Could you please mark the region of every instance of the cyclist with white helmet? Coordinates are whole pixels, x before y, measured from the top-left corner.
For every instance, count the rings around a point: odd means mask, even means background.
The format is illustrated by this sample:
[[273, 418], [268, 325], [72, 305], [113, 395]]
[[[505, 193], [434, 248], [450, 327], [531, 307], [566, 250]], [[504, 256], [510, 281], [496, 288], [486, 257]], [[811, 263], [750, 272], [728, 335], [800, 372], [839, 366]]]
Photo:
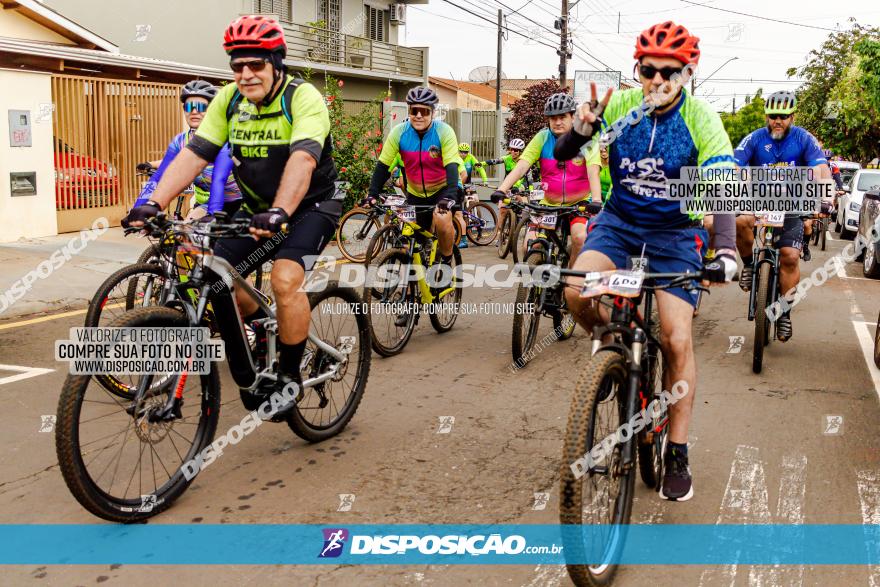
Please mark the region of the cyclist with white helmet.
[[[208, 214], [223, 210], [232, 215], [240, 208], [242, 196], [232, 173], [233, 165], [228, 144], [225, 144], [212, 165], [208, 165], [193, 181], [196, 205], [189, 215], [193, 216], [197, 207]], [[209, 104], [218, 93], [218, 89], [209, 82], [202, 80], [193, 80], [183, 86], [180, 97], [189, 129], [179, 134], [172, 139], [157, 170], [144, 186], [134, 207], [144, 204], [150, 199], [165, 171], [178, 154], [186, 147], [201, 124]], [[137, 171], [148, 171], [155, 166], [150, 162], [137, 164]]]
[[[504, 165], [506, 175], [510, 174], [516, 166], [526, 145], [522, 139], [515, 138], [510, 140], [507, 148], [508, 154], [499, 159], [492, 159], [481, 162], [483, 166], [492, 166], [502, 164]], [[500, 214], [499, 219], [499, 226], [503, 226], [504, 221], [508, 212], [507, 207], [502, 202], [503, 197], [496, 195], [492, 195], [492, 201], [498, 205]], [[526, 191], [526, 177], [521, 177], [511, 186], [511, 190], [514, 194]]]

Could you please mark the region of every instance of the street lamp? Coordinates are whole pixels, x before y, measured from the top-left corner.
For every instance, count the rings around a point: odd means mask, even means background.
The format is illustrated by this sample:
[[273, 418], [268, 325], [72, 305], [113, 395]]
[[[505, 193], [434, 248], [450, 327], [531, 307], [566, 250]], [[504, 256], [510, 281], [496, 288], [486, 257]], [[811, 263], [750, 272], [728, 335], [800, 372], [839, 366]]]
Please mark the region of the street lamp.
[[694, 95], [697, 88], [704, 83], [725, 66], [729, 63], [733, 61], [739, 59], [736, 56], [729, 59], [715, 70], [711, 73], [698, 84], [694, 85], [695, 83], [696, 75], [691, 79], [692, 85], [691, 93]]

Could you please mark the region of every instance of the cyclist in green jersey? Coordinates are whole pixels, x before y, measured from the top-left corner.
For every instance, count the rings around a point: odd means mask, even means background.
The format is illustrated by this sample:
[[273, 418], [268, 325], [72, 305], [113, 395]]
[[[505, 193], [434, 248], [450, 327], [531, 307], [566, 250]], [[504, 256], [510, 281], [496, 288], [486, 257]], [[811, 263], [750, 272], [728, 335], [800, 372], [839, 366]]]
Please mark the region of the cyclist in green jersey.
[[484, 183], [487, 183], [487, 175], [482, 163], [478, 159], [472, 155], [469, 143], [460, 143], [458, 148], [460, 157], [462, 162], [458, 169], [463, 183], [467, 184], [472, 182], [474, 170], [478, 173]]
[[[508, 149], [508, 154], [500, 159], [492, 159], [482, 162], [483, 166], [492, 166], [502, 164], [504, 165], [506, 175], [511, 173], [516, 166], [525, 147], [525, 143], [522, 139], [514, 138], [509, 142]], [[499, 226], [502, 226], [508, 212], [507, 206], [503, 204], [502, 199], [496, 196], [491, 199], [497, 204], [499, 209]], [[527, 191], [526, 181], [526, 177], [522, 177], [515, 182], [511, 189], [512, 193], [516, 194]]]
[[[265, 256], [276, 259], [272, 273], [280, 340], [280, 374], [272, 389], [261, 390], [267, 396], [291, 383], [302, 385], [299, 372], [310, 322], [310, 305], [302, 287], [306, 272], [332, 237], [342, 210], [341, 194], [335, 188], [336, 170], [332, 157], [329, 113], [323, 97], [313, 85], [287, 75], [283, 61], [287, 49], [281, 24], [265, 16], [254, 15], [237, 18], [224, 33], [224, 48], [229, 55], [235, 83], [223, 87], [210, 105], [196, 134], [171, 164], [147, 204], [132, 209], [127, 220], [134, 226], [157, 214], [210, 163], [228, 141], [236, 166], [234, 172], [245, 202], [235, 218], [249, 218], [252, 239], [220, 239], [213, 252], [231, 263], [244, 277], [258, 266], [245, 260], [256, 252], [261, 264]], [[255, 301], [241, 295], [238, 299], [240, 313], [249, 321], [263, 317]], [[289, 231], [280, 242], [276, 236], [285, 224]], [[294, 407], [293, 401], [276, 415], [282, 415]]]

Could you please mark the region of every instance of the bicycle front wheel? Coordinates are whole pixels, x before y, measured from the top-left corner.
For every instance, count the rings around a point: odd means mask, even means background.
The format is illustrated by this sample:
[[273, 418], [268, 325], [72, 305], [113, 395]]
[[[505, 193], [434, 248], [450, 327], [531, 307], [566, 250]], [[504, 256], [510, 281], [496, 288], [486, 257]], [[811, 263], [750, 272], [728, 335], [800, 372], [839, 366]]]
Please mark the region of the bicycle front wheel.
[[510, 251], [511, 235], [513, 229], [512, 222], [513, 214], [509, 209], [500, 223], [499, 228], [498, 246], [497, 251], [499, 258], [503, 259], [506, 258]]
[[361, 311], [361, 298], [353, 289], [338, 286], [335, 281], [319, 292], [310, 293], [311, 321], [310, 331], [319, 339], [342, 353], [345, 358], [340, 362], [308, 339], [301, 367], [301, 374], [303, 382], [332, 372], [331, 377], [322, 382], [304, 389], [287, 421], [290, 428], [300, 437], [310, 442], [323, 441], [339, 434], [353, 417], [362, 399], [369, 373], [371, 360], [369, 325], [366, 315]]
[[[539, 328], [541, 313], [538, 305], [543, 290], [538, 286], [520, 283], [517, 287], [517, 293], [512, 326], [512, 352], [514, 364], [520, 368], [525, 366], [531, 358], [531, 352], [535, 345]], [[536, 267], [544, 263], [546, 254], [541, 250], [534, 250], [529, 253], [527, 264], [531, 267]]]
[[529, 226], [529, 219], [526, 215], [518, 221], [512, 233], [512, 238], [510, 246], [514, 263], [519, 263], [525, 260], [527, 251], [527, 241]]
[[[220, 412], [220, 382], [216, 363], [211, 362], [211, 372], [206, 375], [177, 374], [169, 376], [146, 375], [154, 379], [143, 400], [134, 405], [134, 392], [126, 397], [112, 393], [90, 376], [68, 376], [62, 389], [57, 409], [56, 450], [61, 472], [70, 492], [84, 508], [96, 516], [110, 521], [128, 523], [141, 521], [165, 510], [181, 495], [198, 473], [199, 466], [194, 460], [213, 439]], [[148, 307], [133, 310], [114, 323], [114, 327], [185, 327], [190, 325], [182, 312], [170, 308]], [[183, 399], [176, 412], [159, 417], [169, 398], [179, 390]]]
[[490, 244], [494, 241], [497, 230], [497, 216], [495, 210], [487, 203], [481, 202], [471, 206], [470, 213], [474, 218], [469, 217], [467, 221], [467, 227], [466, 236], [469, 241], [475, 245], [480, 246], [485, 246]]
[[340, 221], [337, 233], [337, 244], [340, 251], [345, 258], [354, 263], [362, 263], [366, 260], [367, 248], [373, 236], [380, 228], [379, 223], [370, 212], [361, 208], [354, 208], [345, 214]]
[[575, 585], [609, 585], [617, 569], [616, 557], [624, 545], [626, 528], [632, 512], [635, 472], [634, 466], [623, 470], [623, 445], [618, 443], [604, 455], [591, 455], [591, 451], [623, 424], [626, 417], [622, 407], [625, 403], [628, 375], [625, 358], [617, 351], [601, 350], [592, 357], [580, 376], [571, 404], [564, 444], [560, 486], [560, 522], [563, 526], [563, 542], [569, 575]]
[[455, 323], [459, 314], [462, 295], [462, 285], [456, 275], [456, 269], [462, 264], [461, 252], [457, 247], [453, 247], [452, 266], [442, 272], [435, 273], [430, 277], [437, 282], [429, 318], [433, 328], [440, 334], [451, 330]]
[[389, 249], [380, 254], [371, 264], [363, 296], [364, 306], [369, 312], [369, 323], [372, 346], [377, 353], [385, 357], [393, 356], [401, 352], [411, 337], [419, 313], [415, 285], [409, 281], [409, 269], [411, 261], [406, 251], [399, 249]]
[[766, 314], [766, 309], [768, 305], [769, 295], [769, 285], [771, 268], [769, 263], [762, 263], [759, 268], [755, 301], [755, 328], [753, 346], [753, 364], [752, 368], [754, 373], [761, 373], [763, 363], [764, 347], [769, 343], [770, 321]]

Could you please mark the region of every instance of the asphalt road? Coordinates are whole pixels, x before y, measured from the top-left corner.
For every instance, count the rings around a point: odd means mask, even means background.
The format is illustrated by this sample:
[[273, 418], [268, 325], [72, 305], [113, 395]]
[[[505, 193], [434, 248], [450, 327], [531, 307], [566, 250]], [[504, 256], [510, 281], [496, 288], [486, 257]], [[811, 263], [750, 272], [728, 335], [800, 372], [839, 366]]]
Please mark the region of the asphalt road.
[[[282, 425], [264, 425], [215, 462], [168, 511], [151, 520], [150, 524], [221, 523], [555, 523], [558, 518], [558, 484], [564, 428], [573, 382], [589, 355], [589, 341], [580, 330], [571, 340], [550, 345], [518, 374], [510, 371], [511, 315], [463, 315], [451, 332], [438, 336], [424, 319], [404, 352], [393, 359], [374, 357], [367, 392], [355, 418], [340, 436], [315, 446], [304, 443]], [[869, 362], [878, 309], [878, 283], [861, 278], [860, 265], [850, 263], [844, 273], [811, 292], [794, 313], [794, 339], [769, 345], [762, 375], [750, 372], [753, 325], [746, 320], [747, 298], [735, 284], [714, 291], [704, 302], [694, 330], [699, 377], [690, 449], [696, 496], [688, 503], [665, 503], [638, 481], [633, 523], [880, 523], [880, 441], [878, 437], [880, 374]], [[71, 497], [58, 470], [53, 433], [41, 432], [43, 416], [53, 415], [67, 365], [53, 362], [53, 343], [82, 322], [82, 313], [33, 322], [24, 320], [0, 322], [0, 389], [4, 414], [0, 439], [0, 523], [99, 523]], [[2, 583], [21, 585], [291, 584], [296, 585], [570, 585], [564, 567], [384, 566], [159, 566], [5, 566]], [[854, 567], [623, 567], [615, 585], [880, 585], [880, 568]], [[220, 431], [239, 421], [246, 413], [224, 366]], [[512, 290], [482, 288], [466, 290], [463, 302], [513, 302]], [[494, 249], [470, 249], [464, 252], [466, 262], [495, 263]], [[835, 239], [804, 268], [813, 269], [845, 244]], [[455, 416], [452, 432], [437, 434], [440, 417]], [[356, 495], [351, 511], [338, 511], [341, 493]], [[545, 509], [534, 509], [535, 493], [550, 493]], [[745, 337], [740, 352], [731, 352], [731, 337]], [[44, 373], [14, 371], [9, 368], [54, 369]]]

